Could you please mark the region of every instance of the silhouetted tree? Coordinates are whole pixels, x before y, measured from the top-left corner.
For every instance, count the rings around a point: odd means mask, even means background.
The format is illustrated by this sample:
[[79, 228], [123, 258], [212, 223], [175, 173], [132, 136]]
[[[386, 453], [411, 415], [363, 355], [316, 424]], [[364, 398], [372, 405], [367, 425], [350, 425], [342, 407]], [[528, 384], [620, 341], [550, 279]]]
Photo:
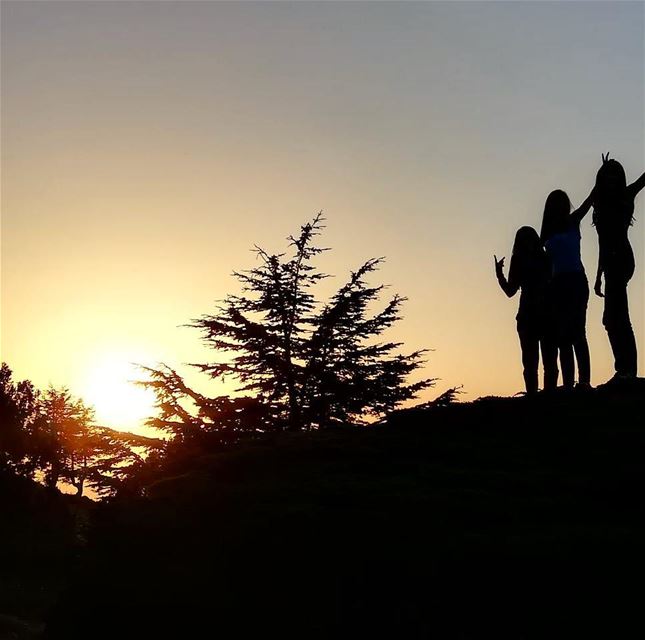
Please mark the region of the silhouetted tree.
[[[67, 444], [65, 475], [66, 480], [76, 487], [78, 495], [83, 495], [84, 486], [89, 486], [99, 495], [112, 495], [120, 488], [124, 480], [142, 461], [149, 447], [141, 443], [131, 444], [125, 435], [120, 432], [90, 423], [78, 432], [73, 434]], [[141, 449], [139, 454], [136, 449]]]
[[14, 382], [10, 368], [4, 362], [0, 368], [0, 469], [5, 468], [24, 476], [43, 480], [53, 489], [62, 481], [75, 487], [80, 496], [88, 485], [99, 495], [114, 494], [132, 474], [132, 470], [141, 466], [150, 451], [162, 448], [162, 441], [95, 425], [93, 410], [81, 400], [74, 398], [66, 388], [58, 389], [51, 387], [41, 394], [29, 380]]
[[93, 420], [93, 411], [84, 405], [82, 400], [73, 398], [67, 388], [57, 389], [51, 386], [42, 394], [41, 405], [41, 411], [42, 421], [37, 432], [39, 460], [45, 474], [45, 479], [48, 486], [55, 488], [61, 479], [71, 479], [75, 485], [76, 473], [76, 455], [73, 448], [80, 440], [84, 432]]
[[115, 431], [95, 425], [94, 411], [80, 399], [73, 398], [67, 388], [58, 389], [51, 387], [44, 392], [41, 401], [41, 418], [38, 431], [35, 435], [38, 462], [45, 474], [46, 483], [54, 489], [60, 481], [71, 484], [80, 496], [89, 484], [98, 494], [109, 494], [114, 492], [122, 479], [141, 458]]
[[184, 444], [208, 441], [221, 443], [235, 441], [240, 435], [261, 431], [267, 423], [266, 407], [259, 399], [247, 396], [238, 397], [224, 396], [210, 398], [190, 388], [176, 370], [162, 364], [159, 369], [140, 367], [149, 375], [149, 380], [141, 383], [154, 390], [157, 400], [157, 415], [147, 420], [146, 425], [173, 435], [175, 440]]
[[311, 321], [314, 330], [304, 343], [305, 365], [302, 378], [302, 402], [309, 425], [322, 426], [332, 423], [361, 422], [367, 416], [380, 416], [392, 410], [403, 401], [416, 397], [419, 392], [433, 383], [432, 378], [408, 385], [404, 381], [420, 366], [423, 350], [406, 355], [394, 353], [403, 345], [399, 342], [383, 342], [379, 340], [382, 333], [400, 319], [400, 308], [405, 299], [395, 294], [382, 310], [374, 315], [369, 315], [368, 308], [382, 295], [385, 285], [369, 287], [365, 278], [379, 267], [383, 259], [372, 259], [363, 264], [320, 312], [314, 315]]
[[26, 380], [18, 382], [14, 382], [12, 371], [6, 363], [2, 363], [0, 370], [0, 467], [10, 467], [17, 471], [23, 471], [28, 464], [28, 458], [30, 451], [30, 438], [38, 417], [38, 410], [39, 394], [31, 382]]
[[323, 227], [321, 214], [302, 227], [298, 236], [289, 236], [289, 254], [270, 254], [257, 246], [255, 250], [260, 264], [253, 269], [233, 273], [242, 284], [242, 291], [223, 300], [212, 315], [205, 315], [188, 325], [200, 330], [205, 343], [222, 357], [216, 362], [194, 365], [213, 379], [233, 379], [242, 398], [223, 397], [208, 399], [188, 388], [179, 374], [168, 367], [147, 370], [151, 380], [142, 383], [155, 391], [160, 416], [149, 421], [149, 425], [172, 431], [178, 437], [200, 430], [236, 433], [284, 429], [305, 429], [322, 427], [337, 423], [358, 423], [391, 410], [434, 382], [431, 378], [407, 385], [406, 380], [421, 364], [425, 351], [421, 350], [405, 355], [397, 353], [402, 343], [381, 341], [382, 333], [400, 319], [400, 308], [405, 299], [395, 294], [380, 312], [371, 315], [369, 308], [379, 300], [385, 286], [368, 286], [366, 278], [381, 265], [382, 259], [372, 259], [363, 264], [325, 306], [316, 299], [313, 288], [327, 276], [312, 264], [314, 258], [327, 249], [316, 246], [314, 241]]

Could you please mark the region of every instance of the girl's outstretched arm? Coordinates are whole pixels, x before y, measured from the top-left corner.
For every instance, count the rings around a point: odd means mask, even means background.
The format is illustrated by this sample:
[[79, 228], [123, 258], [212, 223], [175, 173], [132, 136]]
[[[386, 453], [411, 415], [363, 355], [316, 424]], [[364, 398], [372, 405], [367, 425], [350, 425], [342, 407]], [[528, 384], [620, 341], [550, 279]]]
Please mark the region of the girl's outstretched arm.
[[588, 212], [593, 204], [594, 198], [595, 186], [589, 194], [585, 201], [581, 204], [579, 208], [572, 212], [571, 217], [572, 221], [578, 226], [582, 220]]
[[628, 187], [630, 193], [634, 198], [645, 186], [645, 172], [639, 178]]
[[495, 270], [498, 282], [501, 288], [509, 298], [514, 296], [517, 292], [519, 288], [519, 283], [513, 278], [511, 278], [512, 267], [509, 273], [509, 280], [507, 280], [503, 272], [504, 262], [505, 258], [503, 257], [498, 260], [496, 256], [494, 256], [495, 266]]

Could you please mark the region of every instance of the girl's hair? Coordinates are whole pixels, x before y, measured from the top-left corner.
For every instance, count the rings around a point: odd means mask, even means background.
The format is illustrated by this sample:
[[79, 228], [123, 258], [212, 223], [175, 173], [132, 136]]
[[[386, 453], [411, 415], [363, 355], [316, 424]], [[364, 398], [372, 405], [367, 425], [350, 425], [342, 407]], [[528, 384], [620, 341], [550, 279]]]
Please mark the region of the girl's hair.
[[633, 223], [633, 203], [630, 204], [627, 191], [627, 183], [625, 171], [621, 163], [614, 159], [605, 160], [597, 173], [594, 194], [594, 209], [592, 218], [593, 224], [597, 225], [600, 218], [606, 218], [609, 222], [614, 216], [609, 217], [612, 211], [623, 204], [627, 206], [627, 212], [629, 216], [629, 224]]
[[512, 252], [511, 264], [509, 272], [509, 280], [515, 279], [521, 283], [527, 278], [531, 279], [544, 277], [546, 278], [549, 270], [547, 257], [538, 234], [534, 228], [527, 226], [523, 226], [518, 230], [516, 234]]
[[547, 198], [545, 204], [540, 236], [542, 243], [544, 243], [554, 235], [567, 231], [570, 224], [569, 218], [571, 211], [571, 203], [567, 193], [559, 189], [551, 192]]
[[523, 226], [518, 230], [516, 234], [512, 251], [512, 256], [521, 259], [533, 257], [542, 254], [542, 246], [539, 235], [533, 227], [527, 226]]

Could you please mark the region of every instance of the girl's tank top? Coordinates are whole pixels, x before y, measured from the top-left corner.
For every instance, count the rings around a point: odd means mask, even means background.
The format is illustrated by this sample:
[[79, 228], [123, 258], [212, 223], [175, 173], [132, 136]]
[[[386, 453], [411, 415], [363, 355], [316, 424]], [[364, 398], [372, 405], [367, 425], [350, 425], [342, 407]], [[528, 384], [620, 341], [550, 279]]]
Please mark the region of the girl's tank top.
[[572, 226], [567, 231], [553, 235], [545, 244], [545, 248], [551, 262], [553, 277], [566, 273], [584, 272], [584, 267], [581, 258], [581, 234], [578, 226]]

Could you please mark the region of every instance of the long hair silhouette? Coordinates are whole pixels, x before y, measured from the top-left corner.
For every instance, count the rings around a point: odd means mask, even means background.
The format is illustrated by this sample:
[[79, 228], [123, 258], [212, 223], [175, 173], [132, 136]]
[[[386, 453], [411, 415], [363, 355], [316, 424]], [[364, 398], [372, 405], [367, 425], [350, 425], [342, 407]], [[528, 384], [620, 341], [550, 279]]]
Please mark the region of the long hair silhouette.
[[572, 205], [567, 193], [560, 189], [551, 192], [546, 199], [543, 216], [540, 235], [540, 238], [543, 244], [554, 235], [566, 232], [571, 225], [570, 216]]
[[528, 271], [534, 271], [537, 265], [543, 265], [548, 266], [548, 262], [539, 236], [537, 232], [533, 227], [523, 226], [516, 233], [512, 250], [511, 265], [514, 271], [516, 270], [519, 277], [520, 281], [524, 280]]
[[532, 258], [543, 255], [543, 250], [541, 242], [536, 230], [532, 227], [528, 226], [523, 226], [516, 233], [512, 252], [512, 256], [522, 260]]
[[[607, 159], [603, 158], [603, 162], [596, 175], [592, 220], [596, 227], [599, 223], [614, 224], [627, 223], [631, 225], [634, 220], [634, 200], [628, 192], [626, 173], [621, 163], [614, 159]], [[625, 222], [612, 214], [617, 204], [622, 205], [621, 209], [630, 217]]]

